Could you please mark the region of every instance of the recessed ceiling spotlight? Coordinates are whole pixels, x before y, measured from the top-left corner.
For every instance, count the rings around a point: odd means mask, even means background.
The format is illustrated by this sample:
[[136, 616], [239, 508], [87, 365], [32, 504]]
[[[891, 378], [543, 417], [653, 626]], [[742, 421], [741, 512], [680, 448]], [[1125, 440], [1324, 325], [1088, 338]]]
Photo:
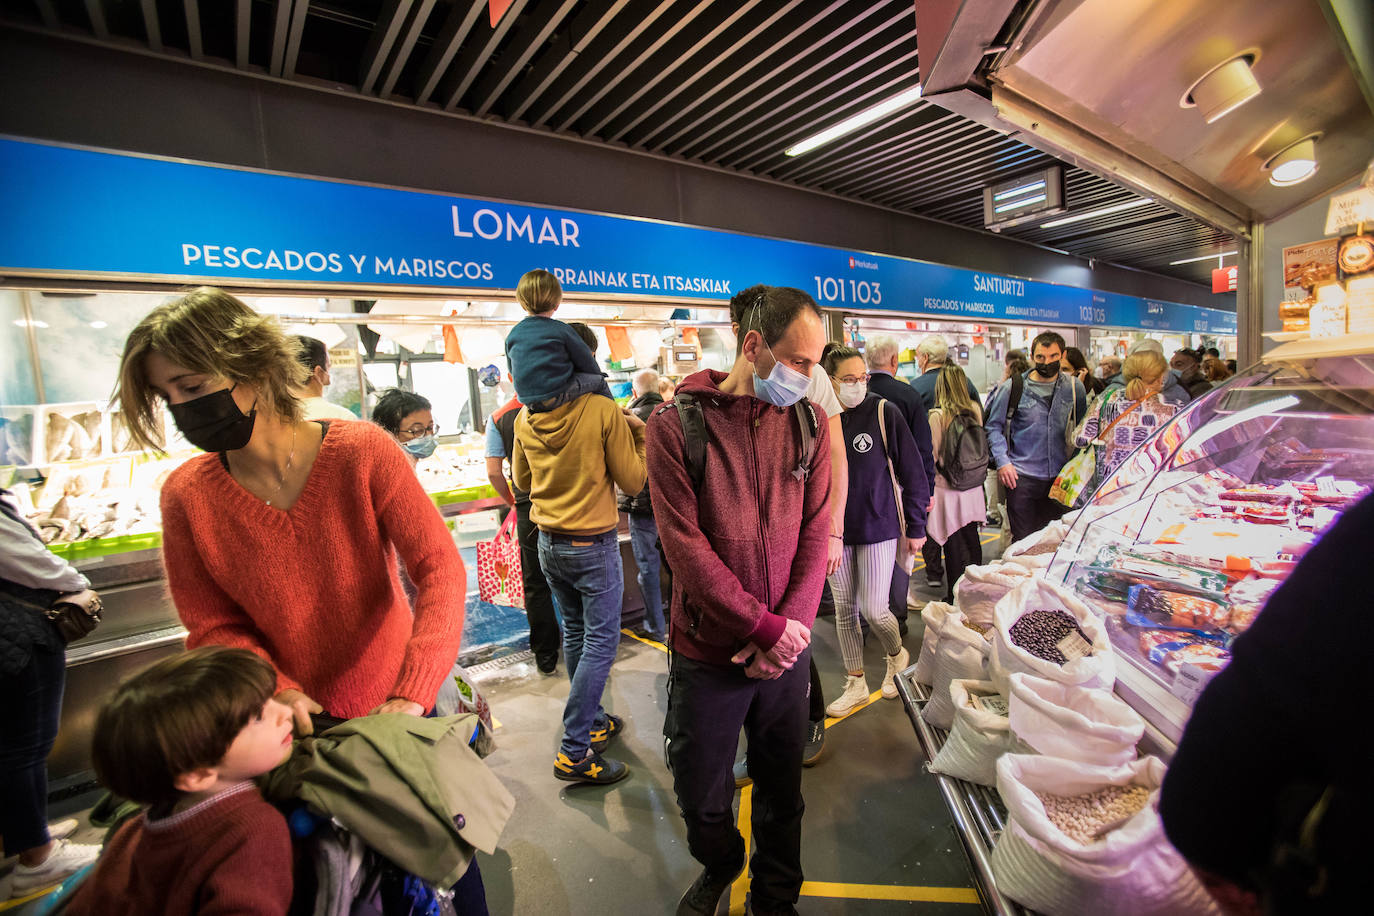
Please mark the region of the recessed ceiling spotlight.
[[1302, 182], [1314, 175], [1319, 168], [1315, 152], [1315, 143], [1320, 138], [1320, 134], [1313, 134], [1287, 146], [1272, 157], [1264, 164], [1263, 170], [1269, 172], [1269, 180], [1271, 184], [1280, 187], [1292, 186]]
[[1261, 89], [1251, 69], [1260, 56], [1257, 49], [1243, 53], [1225, 61], [1210, 70], [1189, 87], [1180, 101], [1180, 107], [1197, 107], [1203, 114], [1206, 123], [1213, 123], [1259, 94]]

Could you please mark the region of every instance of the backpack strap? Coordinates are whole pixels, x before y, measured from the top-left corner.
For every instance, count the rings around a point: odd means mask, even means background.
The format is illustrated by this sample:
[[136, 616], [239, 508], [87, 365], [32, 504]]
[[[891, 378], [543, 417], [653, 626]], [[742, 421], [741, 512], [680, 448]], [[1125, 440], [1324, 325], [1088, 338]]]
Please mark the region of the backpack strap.
[[1004, 433], [1008, 446], [1008, 455], [1013, 448], [1012, 421], [1021, 401], [1024, 389], [1025, 379], [1021, 373], [1014, 373], [1009, 380], [1011, 386], [1005, 418]]
[[684, 432], [686, 469], [695, 489], [700, 490], [704, 480], [708, 435], [703, 411], [695, 396], [689, 393], [676, 393], [672, 403], [676, 408]]
[[797, 480], [804, 482], [809, 478], [817, 446], [816, 441], [819, 430], [819, 423], [813, 406], [807, 397], [794, 404], [794, 411], [797, 417], [800, 441], [799, 460], [798, 466], [792, 473]]

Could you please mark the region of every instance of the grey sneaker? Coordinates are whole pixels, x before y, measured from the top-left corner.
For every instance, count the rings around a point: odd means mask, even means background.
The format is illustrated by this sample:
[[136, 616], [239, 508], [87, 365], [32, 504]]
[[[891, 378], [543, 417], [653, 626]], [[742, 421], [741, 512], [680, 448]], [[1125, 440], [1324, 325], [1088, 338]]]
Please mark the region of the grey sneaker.
[[740, 759], [733, 767], [733, 774], [736, 788], [740, 788], [752, 784], [752, 779], [748, 773], [747, 762], [747, 754], [746, 757]]
[[824, 753], [825, 739], [825, 725], [823, 720], [809, 723], [806, 743], [804, 747], [802, 763], [804, 767], [811, 767], [816, 765]]
[[11, 898], [20, 898], [57, 884], [96, 860], [101, 850], [100, 845], [86, 845], [72, 843], [66, 840], [57, 840], [45, 861], [37, 866], [30, 867], [20, 864], [15, 866], [12, 873]]

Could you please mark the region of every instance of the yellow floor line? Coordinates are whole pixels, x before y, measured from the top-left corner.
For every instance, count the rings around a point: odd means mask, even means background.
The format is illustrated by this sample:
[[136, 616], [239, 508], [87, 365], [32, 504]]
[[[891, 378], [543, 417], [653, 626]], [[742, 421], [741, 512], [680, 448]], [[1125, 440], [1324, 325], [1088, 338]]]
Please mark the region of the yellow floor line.
[[621, 633], [626, 636], [666, 653], [669, 649], [663, 643], [642, 637], [627, 628], [622, 628]]
[[943, 887], [898, 886], [805, 881], [799, 893], [803, 896], [833, 898], [948, 903], [979, 904], [980, 900], [976, 891], [971, 888]]
[[869, 706], [881, 697], [881, 689], [873, 692], [864, 703], [843, 716], [838, 717], [828, 716], [825, 721], [825, 726], [827, 729], [844, 720]]
[[[752, 841], [752, 784], [741, 789], [737, 827], [743, 837], [745, 846], [745, 861], [748, 862]], [[729, 916], [744, 916], [746, 895], [749, 885], [749, 870], [746, 866], [742, 873], [731, 885], [729, 900]]]
[[22, 897], [10, 899], [0, 903], [0, 912], [18, 908], [24, 905], [41, 899], [54, 891], [57, 885], [50, 885], [50, 886], [42, 888]]

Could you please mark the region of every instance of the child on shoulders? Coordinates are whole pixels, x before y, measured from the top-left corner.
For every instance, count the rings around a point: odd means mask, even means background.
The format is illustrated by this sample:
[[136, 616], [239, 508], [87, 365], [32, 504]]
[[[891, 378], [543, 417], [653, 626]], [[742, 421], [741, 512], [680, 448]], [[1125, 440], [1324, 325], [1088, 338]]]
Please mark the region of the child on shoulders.
[[556, 277], [546, 270], [535, 269], [522, 276], [516, 289], [516, 299], [530, 315], [512, 329], [505, 342], [505, 351], [519, 401], [532, 413], [546, 412], [588, 393], [599, 393], [611, 399], [611, 391], [591, 349], [569, 325], [551, 317], [561, 304], [561, 287]]
[[65, 912], [73, 916], [159, 913], [168, 916], [220, 913], [286, 914], [292, 898], [292, 851], [288, 826], [282, 814], [264, 800], [252, 780], [281, 764], [292, 751], [292, 711], [273, 699], [277, 676], [269, 663], [247, 650], [208, 646], [157, 663], [122, 684], [98, 715], [92, 746], [95, 772], [110, 791], [150, 807], [118, 828], [90, 876], [76, 890]]

